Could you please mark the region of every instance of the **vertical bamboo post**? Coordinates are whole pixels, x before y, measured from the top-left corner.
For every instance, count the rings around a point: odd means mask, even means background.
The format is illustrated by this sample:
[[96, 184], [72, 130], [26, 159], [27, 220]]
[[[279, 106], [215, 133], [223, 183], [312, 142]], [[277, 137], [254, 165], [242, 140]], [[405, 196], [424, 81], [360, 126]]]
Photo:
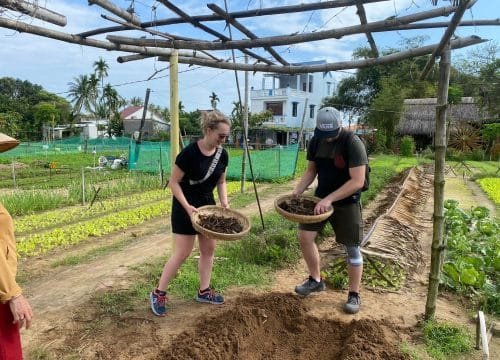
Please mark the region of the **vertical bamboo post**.
[[14, 188], [18, 187], [17, 186], [16, 177], [15, 166], [15, 162], [13, 157], [12, 160], [12, 173]]
[[82, 166], [81, 170], [82, 178], [82, 205], [85, 205], [85, 180], [84, 169]]
[[448, 43], [441, 55], [439, 70], [439, 78], [435, 128], [435, 160], [434, 183], [434, 203], [433, 226], [433, 235], [431, 251], [431, 264], [426, 305], [425, 310], [425, 319], [433, 318], [435, 314], [439, 283], [439, 278], [445, 253], [446, 243], [444, 236], [444, 187], [445, 183], [444, 174], [446, 146], [446, 116], [448, 104], [448, 92], [450, 75], [451, 59], [451, 51]]
[[171, 173], [173, 167], [175, 163], [176, 158], [179, 153], [179, 107], [178, 84], [178, 50], [174, 49], [170, 58], [170, 115], [171, 125], [170, 132], [171, 160]]
[[[243, 118], [243, 135], [247, 140], [248, 136], [248, 87], [249, 83], [248, 78], [248, 71], [245, 71], [244, 97]], [[245, 193], [246, 171], [246, 159], [248, 156], [248, 152], [247, 141], [243, 141], [243, 150], [244, 148], [242, 159], [242, 166], [241, 189], [241, 193]], [[245, 64], [249, 63], [248, 62], [248, 55], [245, 55]]]

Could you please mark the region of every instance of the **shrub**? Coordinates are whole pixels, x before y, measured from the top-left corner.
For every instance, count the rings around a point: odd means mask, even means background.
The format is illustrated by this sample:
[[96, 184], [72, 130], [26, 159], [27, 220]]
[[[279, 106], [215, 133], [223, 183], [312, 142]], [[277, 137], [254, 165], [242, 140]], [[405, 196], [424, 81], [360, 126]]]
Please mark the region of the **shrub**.
[[400, 148], [400, 155], [402, 156], [409, 157], [413, 156], [413, 155], [415, 151], [415, 142], [412, 136], [405, 136], [401, 139]]

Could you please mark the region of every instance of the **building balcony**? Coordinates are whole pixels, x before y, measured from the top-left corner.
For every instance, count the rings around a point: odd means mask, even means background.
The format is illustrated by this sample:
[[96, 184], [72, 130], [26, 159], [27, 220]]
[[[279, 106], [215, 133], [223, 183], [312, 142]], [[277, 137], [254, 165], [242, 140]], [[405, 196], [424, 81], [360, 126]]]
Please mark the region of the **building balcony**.
[[287, 117], [286, 115], [273, 115], [271, 119], [270, 120], [263, 123], [264, 126], [276, 126], [285, 125]]
[[289, 88], [269, 89], [251, 90], [251, 99], [255, 100], [260, 99], [266, 99], [273, 98], [275, 99], [291, 97], [291, 96], [296, 97], [307, 97], [310, 93], [303, 91], [291, 88], [287, 87]]

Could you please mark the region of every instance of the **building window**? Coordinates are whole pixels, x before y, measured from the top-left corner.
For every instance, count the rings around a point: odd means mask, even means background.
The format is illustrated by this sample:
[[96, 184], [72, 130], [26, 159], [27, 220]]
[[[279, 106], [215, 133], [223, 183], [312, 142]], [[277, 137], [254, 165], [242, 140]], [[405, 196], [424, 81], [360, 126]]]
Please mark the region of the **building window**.
[[283, 115], [283, 103], [281, 102], [269, 102], [267, 103], [266, 104], [266, 110], [270, 110], [273, 114], [274, 115]]
[[309, 75], [309, 92], [311, 92], [312, 94], [313, 90], [313, 76], [311, 75]]
[[306, 92], [307, 90], [307, 84], [308, 83], [304, 82], [302, 84], [302, 91]]
[[297, 117], [298, 107], [298, 102], [292, 102], [292, 115], [293, 117]]
[[332, 86], [331, 82], [328, 82], [326, 83], [327, 87], [327, 95], [331, 95], [331, 84]]
[[314, 118], [315, 106], [316, 105], [310, 105], [309, 107], [310, 109], [309, 108], [310, 115], [309, 113], [310, 118]]

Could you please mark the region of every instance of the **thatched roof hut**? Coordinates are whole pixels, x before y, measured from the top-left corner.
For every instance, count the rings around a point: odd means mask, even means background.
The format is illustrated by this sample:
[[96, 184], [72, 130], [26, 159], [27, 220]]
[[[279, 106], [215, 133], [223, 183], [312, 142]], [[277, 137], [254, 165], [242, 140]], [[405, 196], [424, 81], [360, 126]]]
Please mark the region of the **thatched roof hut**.
[[[408, 99], [404, 100], [404, 109], [399, 123], [396, 129], [399, 134], [404, 135], [421, 135], [433, 137], [435, 130], [436, 106], [437, 102], [437, 98], [422, 98], [418, 99]], [[462, 97], [460, 103], [449, 105], [447, 113], [447, 117], [450, 121], [450, 127], [462, 126], [466, 124], [471, 125], [481, 125], [487, 118], [486, 114], [481, 110], [472, 97]]]

